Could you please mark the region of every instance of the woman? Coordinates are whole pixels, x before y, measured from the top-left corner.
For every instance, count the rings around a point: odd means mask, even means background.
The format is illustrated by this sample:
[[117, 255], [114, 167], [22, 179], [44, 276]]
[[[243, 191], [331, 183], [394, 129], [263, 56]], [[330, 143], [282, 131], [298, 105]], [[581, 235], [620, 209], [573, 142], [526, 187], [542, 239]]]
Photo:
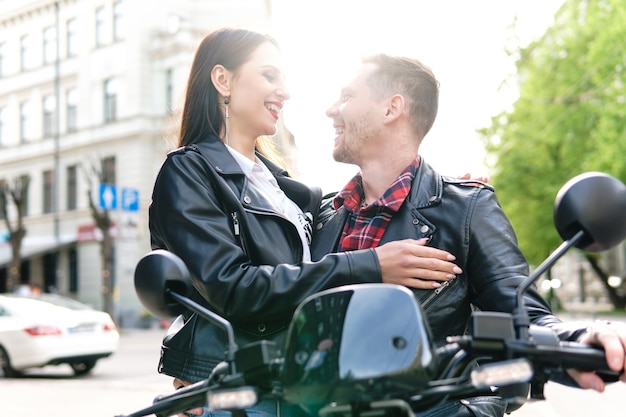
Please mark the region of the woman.
[[[204, 38], [195, 55], [188, 83], [182, 117], [179, 148], [169, 154], [158, 175], [153, 192], [149, 223], [152, 247], [166, 249], [180, 256], [190, 269], [197, 292], [196, 300], [232, 322], [239, 344], [269, 338], [281, 343], [288, 323], [297, 305], [310, 294], [339, 285], [367, 282], [387, 282], [422, 288], [435, 288], [438, 280], [449, 280], [459, 273], [447, 252], [425, 247], [423, 242], [409, 240], [390, 243], [377, 248], [329, 255], [313, 263], [310, 258], [309, 243], [322, 198], [321, 190], [308, 187], [288, 177], [287, 172], [271, 161], [265, 144], [259, 137], [275, 134], [280, 112], [289, 95], [281, 68], [280, 55], [276, 42], [270, 37], [247, 30], [226, 28], [215, 31]], [[220, 328], [190, 313], [178, 318], [164, 339], [159, 372], [175, 377], [175, 388], [206, 378], [215, 365], [224, 359], [226, 335]], [[249, 415], [280, 415], [275, 403], [267, 400], [249, 411]], [[298, 415], [296, 410], [282, 410], [283, 415]], [[428, 278], [423, 282], [412, 277]], [[424, 263], [424, 255], [432, 258]]]

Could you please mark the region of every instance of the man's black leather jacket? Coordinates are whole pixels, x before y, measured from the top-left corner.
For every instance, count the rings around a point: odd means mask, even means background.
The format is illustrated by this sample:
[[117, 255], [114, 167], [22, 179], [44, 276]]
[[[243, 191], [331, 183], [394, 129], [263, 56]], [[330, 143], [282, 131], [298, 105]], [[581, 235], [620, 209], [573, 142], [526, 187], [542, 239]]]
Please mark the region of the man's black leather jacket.
[[[464, 271], [455, 279], [436, 290], [413, 290], [424, 309], [436, 343], [443, 343], [448, 335], [461, 335], [465, 332], [472, 309], [512, 313], [516, 306], [515, 290], [529, 274], [529, 267], [517, 244], [517, 239], [510, 223], [503, 212], [491, 186], [473, 181], [443, 177], [422, 160], [408, 196], [398, 213], [394, 215], [379, 244], [395, 240], [428, 238], [430, 246], [448, 251], [456, 257], [455, 263]], [[312, 247], [312, 259], [320, 259], [327, 253], [335, 251], [348, 213], [343, 207], [334, 212], [330, 198], [324, 202], [317, 224]], [[562, 339], [573, 340], [584, 330], [567, 326], [554, 316], [546, 302], [532, 287], [526, 295], [525, 302], [532, 323], [555, 328]]]
[[[190, 146], [169, 153], [156, 179], [149, 214], [149, 224], [152, 248], [166, 249], [180, 256], [189, 268], [197, 291], [196, 300], [234, 323], [239, 344], [262, 338], [281, 339], [296, 307], [308, 295], [334, 286], [364, 282], [381, 282], [380, 266], [373, 249], [331, 255], [318, 262], [302, 262], [302, 244], [295, 226], [282, 215], [274, 211], [268, 201], [249, 186], [247, 178], [221, 141], [214, 137], [209, 137]], [[163, 341], [159, 372], [191, 381], [197, 381], [207, 377], [215, 365], [225, 359], [226, 334], [216, 326], [190, 313], [178, 318]], [[322, 197], [320, 189], [312, 189], [288, 177], [285, 171], [268, 161], [264, 161], [287, 196], [315, 221]]]
[[[443, 344], [447, 336], [457, 336], [465, 333], [473, 309], [512, 313], [516, 307], [516, 289], [529, 273], [528, 265], [517, 244], [517, 239], [510, 223], [501, 209], [492, 187], [486, 184], [443, 177], [422, 160], [408, 196], [398, 213], [394, 215], [379, 244], [396, 240], [428, 238], [430, 246], [448, 251], [456, 257], [455, 263], [464, 271], [458, 277], [436, 290], [412, 289], [422, 306], [436, 344]], [[432, 417], [445, 416], [463, 417], [467, 416], [498, 417], [517, 408], [520, 404], [508, 404], [499, 397], [475, 397], [457, 401], [449, 401], [416, 415]], [[336, 250], [348, 213], [342, 206], [335, 212], [330, 196], [324, 202], [316, 223], [312, 249], [312, 260], [319, 259]], [[547, 303], [532, 286], [525, 295], [525, 304], [532, 323], [553, 328], [562, 340], [576, 340], [586, 327], [563, 323], [553, 315]], [[552, 377], [562, 384], [575, 385], [573, 380], [564, 372]], [[526, 394], [523, 383], [519, 388], [522, 396]]]

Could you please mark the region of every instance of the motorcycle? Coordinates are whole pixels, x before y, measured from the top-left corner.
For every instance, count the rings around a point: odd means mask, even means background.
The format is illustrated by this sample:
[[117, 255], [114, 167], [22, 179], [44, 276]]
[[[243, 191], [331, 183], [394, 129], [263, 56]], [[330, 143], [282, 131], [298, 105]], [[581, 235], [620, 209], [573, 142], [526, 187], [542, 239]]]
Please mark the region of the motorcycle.
[[289, 327], [285, 347], [266, 340], [243, 346], [236, 345], [233, 327], [226, 319], [196, 303], [188, 296], [194, 292], [188, 270], [180, 258], [165, 250], [154, 250], [140, 260], [135, 271], [135, 287], [142, 304], [155, 316], [164, 318], [177, 316], [187, 309], [223, 328], [228, 336], [229, 344], [224, 360], [206, 379], [170, 394], [157, 397], [150, 406], [122, 417], [168, 416], [201, 406], [208, 406], [210, 410], [241, 410], [251, 407], [263, 398], [274, 397], [298, 405], [312, 416], [335, 417], [352, 416], [413, 416], [416, 411], [426, 410], [444, 401], [484, 395], [499, 396], [512, 405], [510, 412], [530, 400], [544, 400], [544, 384], [569, 369], [594, 371], [608, 382], [618, 381], [620, 374], [609, 369], [602, 349], [578, 343], [560, 341], [554, 332], [548, 328], [531, 325], [524, 304], [524, 293], [560, 258], [572, 247], [593, 252], [604, 251], [622, 242], [626, 236], [626, 186], [615, 177], [591, 171], [571, 179], [559, 191], [555, 199], [554, 222], [563, 242], [519, 287], [516, 294], [517, 308], [512, 314], [480, 311], [473, 312], [467, 334], [449, 337], [443, 346], [435, 346], [431, 341], [427, 319], [412, 292], [405, 287], [389, 284], [369, 284], [349, 285], [320, 292], [305, 299], [296, 309]]

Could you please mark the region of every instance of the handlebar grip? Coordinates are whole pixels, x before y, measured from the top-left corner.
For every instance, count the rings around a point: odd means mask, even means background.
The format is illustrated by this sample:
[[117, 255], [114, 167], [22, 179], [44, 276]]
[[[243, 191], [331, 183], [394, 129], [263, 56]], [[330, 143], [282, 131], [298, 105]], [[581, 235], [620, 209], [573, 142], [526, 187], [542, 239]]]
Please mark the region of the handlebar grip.
[[581, 371], [594, 371], [605, 382], [610, 383], [618, 381], [624, 371], [617, 372], [610, 369], [606, 361], [604, 349], [574, 342], [560, 342], [559, 353], [561, 365], [567, 369], [575, 369]]
[[116, 416], [119, 417], [142, 417], [154, 414], [157, 417], [166, 417], [192, 409], [206, 404], [206, 394], [209, 389], [209, 385], [207, 379], [178, 390], [171, 394], [158, 396], [155, 398], [152, 405], [128, 415], [124, 416]]

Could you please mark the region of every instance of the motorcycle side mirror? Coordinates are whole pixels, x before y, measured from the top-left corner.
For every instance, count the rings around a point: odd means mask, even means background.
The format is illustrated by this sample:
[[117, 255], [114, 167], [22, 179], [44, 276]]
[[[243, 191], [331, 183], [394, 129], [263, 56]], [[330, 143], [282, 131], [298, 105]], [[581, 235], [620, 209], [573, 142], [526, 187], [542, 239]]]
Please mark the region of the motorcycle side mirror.
[[574, 246], [582, 250], [590, 252], [598, 252], [612, 248], [626, 238], [626, 185], [617, 179], [604, 173], [594, 172], [588, 172], [577, 176], [568, 181], [559, 191], [555, 200], [554, 217], [555, 226], [563, 240], [569, 240], [580, 230], [585, 231], [585, 237], [581, 239]]
[[615, 246], [626, 238], [626, 185], [619, 180], [607, 174], [596, 172], [587, 172], [574, 177], [561, 187], [555, 199], [554, 212], [554, 221], [556, 228], [563, 240], [562, 244], [549, 255], [517, 289], [517, 307], [515, 313], [515, 325], [519, 339], [527, 339], [530, 320], [524, 306], [524, 294], [537, 280], [546, 271], [572, 247], [591, 252], [597, 252], [609, 249]]
[[136, 293], [142, 304], [152, 315], [161, 318], [171, 318], [183, 313], [184, 307], [170, 295], [172, 291], [187, 297], [192, 294], [193, 288], [188, 268], [180, 258], [174, 254], [165, 250], [158, 249], [150, 252], [142, 257], [136, 266], [134, 276], [134, 282]]
[[134, 280], [135, 290], [143, 306], [153, 315], [160, 318], [169, 318], [177, 316], [187, 311], [192, 311], [207, 320], [223, 328], [227, 335], [229, 346], [227, 353], [227, 360], [232, 360], [238, 347], [235, 341], [234, 331], [231, 323], [221, 316], [197, 303], [190, 298], [194, 291], [190, 273], [183, 260], [173, 253], [162, 249], [156, 249], [143, 256], [135, 267]]

